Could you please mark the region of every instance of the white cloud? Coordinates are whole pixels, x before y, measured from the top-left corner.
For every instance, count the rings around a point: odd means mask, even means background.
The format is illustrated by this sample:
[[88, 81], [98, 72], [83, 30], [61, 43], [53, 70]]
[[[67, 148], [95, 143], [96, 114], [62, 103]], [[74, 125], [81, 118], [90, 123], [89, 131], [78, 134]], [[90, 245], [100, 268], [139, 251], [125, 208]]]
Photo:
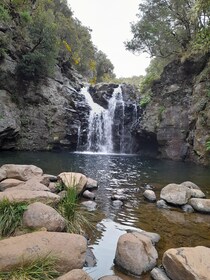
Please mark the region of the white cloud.
[[145, 74], [145, 69], [149, 64], [150, 59], [148, 55], [144, 54], [137, 56], [128, 51], [125, 50], [124, 42], [132, 38], [132, 35], [130, 31], [130, 23], [137, 20], [136, 14], [138, 13], [138, 6], [141, 0], [71, 0], [67, 0], [74, 14], [82, 23], [84, 25], [92, 29], [92, 41], [97, 48], [103, 51], [111, 61], [115, 67], [114, 71], [117, 77], [129, 77], [135, 75], [139, 76]]

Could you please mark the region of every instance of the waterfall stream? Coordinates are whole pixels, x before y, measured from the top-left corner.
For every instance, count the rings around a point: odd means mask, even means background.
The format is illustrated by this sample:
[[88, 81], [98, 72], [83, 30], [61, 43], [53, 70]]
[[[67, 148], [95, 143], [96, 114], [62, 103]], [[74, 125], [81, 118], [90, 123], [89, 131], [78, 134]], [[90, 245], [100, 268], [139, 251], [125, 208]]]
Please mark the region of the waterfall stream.
[[[125, 103], [123, 97], [121, 86], [115, 88], [111, 97], [108, 101], [108, 108], [106, 109], [94, 102], [92, 97], [88, 90], [88, 87], [82, 88], [80, 92], [85, 98], [86, 102], [90, 109], [88, 123], [86, 151], [88, 152], [107, 153], [112, 153], [116, 152], [123, 153], [130, 153], [132, 149], [131, 133], [126, 129], [125, 124]], [[134, 103], [132, 112], [130, 117], [133, 123], [137, 118], [136, 104]], [[78, 139], [78, 144], [81, 141]], [[78, 137], [79, 139], [80, 135], [79, 133]]]

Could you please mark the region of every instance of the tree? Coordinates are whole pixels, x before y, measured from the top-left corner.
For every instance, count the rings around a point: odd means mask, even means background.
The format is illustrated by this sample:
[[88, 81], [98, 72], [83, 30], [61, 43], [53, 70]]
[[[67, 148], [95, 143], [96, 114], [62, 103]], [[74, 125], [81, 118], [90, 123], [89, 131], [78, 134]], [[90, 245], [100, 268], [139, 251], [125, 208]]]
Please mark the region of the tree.
[[[139, 11], [138, 15], [139, 21], [131, 24], [131, 30], [133, 34], [131, 41], [126, 42], [126, 48], [134, 52], [147, 52], [153, 57], [173, 57], [176, 55], [187, 51], [191, 45], [191, 43], [200, 31], [202, 26], [209, 26], [209, 16], [206, 12], [206, 9], [209, 9], [209, 5], [206, 5], [206, 0], [148, 0], [139, 5]], [[193, 10], [199, 2], [200, 8], [193, 20], [192, 18]]]
[[97, 75], [96, 80], [98, 82], [107, 81], [115, 77], [115, 76], [113, 73], [114, 67], [110, 60], [107, 58], [106, 54], [105, 54], [101, 51], [97, 51], [96, 54], [95, 58], [96, 62], [96, 71]]
[[197, 22], [198, 27], [198, 31], [193, 39], [191, 43], [191, 50], [190, 54], [201, 53], [206, 54], [204, 53], [210, 52], [210, 0], [196, 0], [195, 3], [193, 10], [192, 16], [192, 20], [193, 22]]
[[27, 53], [23, 55], [21, 60], [17, 67], [17, 71], [20, 78], [32, 79], [45, 76], [53, 72], [54, 64], [55, 66], [58, 51], [57, 36], [57, 27], [54, 21], [53, 14], [51, 10], [45, 11], [38, 9], [34, 15], [32, 21], [30, 25], [27, 29], [28, 33], [28, 49]]
[[[91, 30], [83, 25], [79, 20], [73, 17], [72, 11], [68, 4], [67, 0], [2, 0], [0, 7], [0, 17], [1, 29], [4, 33], [4, 37], [0, 38], [0, 59], [4, 58], [6, 51], [6, 47], [16, 45], [15, 55], [19, 59], [17, 67], [17, 71], [19, 78], [23, 78], [29, 80], [46, 76], [52, 73], [56, 62], [60, 65], [63, 70], [74, 66], [79, 72], [89, 80], [97, 77], [96, 60], [98, 51], [92, 42], [91, 37]], [[111, 62], [104, 58], [100, 63], [104, 63], [104, 70], [106, 67], [106, 73], [112, 73], [107, 70], [108, 63], [110, 68]], [[8, 53], [14, 52], [14, 47]], [[7, 43], [11, 39], [11, 44]]]

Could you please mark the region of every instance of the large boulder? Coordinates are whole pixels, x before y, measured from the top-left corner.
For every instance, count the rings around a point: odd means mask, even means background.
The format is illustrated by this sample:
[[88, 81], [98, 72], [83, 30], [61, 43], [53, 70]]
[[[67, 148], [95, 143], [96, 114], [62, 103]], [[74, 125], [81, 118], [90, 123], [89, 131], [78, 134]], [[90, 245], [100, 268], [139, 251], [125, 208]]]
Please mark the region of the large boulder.
[[85, 188], [87, 181], [87, 177], [84, 175], [80, 173], [70, 172], [63, 172], [58, 175], [58, 178], [67, 188], [74, 187], [77, 189], [78, 194], [83, 192]]
[[185, 247], [173, 249], [169, 249], [164, 253], [162, 262], [164, 267], [167, 274], [171, 280], [209, 280], [210, 274], [210, 267], [209, 263], [210, 255], [210, 248], [199, 246], [197, 247]]
[[50, 232], [44, 232], [40, 231], [23, 235], [22, 236], [12, 237], [0, 241], [0, 271], [9, 271], [13, 269], [28, 263], [47, 256], [54, 256], [56, 260], [55, 268], [60, 272], [65, 273], [73, 269], [78, 269], [83, 267], [85, 261], [85, 257], [87, 245], [87, 241], [83, 236], [75, 234], [64, 233]]
[[18, 180], [26, 181], [30, 179], [35, 176], [41, 176], [43, 173], [42, 169], [36, 166], [32, 165], [26, 165], [10, 164], [6, 164], [2, 166], [1, 165], [1, 169], [5, 170], [7, 175], [7, 178], [20, 179]]
[[4, 200], [2, 199], [7, 199], [10, 201], [23, 202], [27, 202], [31, 203], [37, 201], [42, 202], [46, 204], [56, 204], [60, 201], [60, 197], [57, 195], [50, 192], [42, 191], [34, 191], [21, 190], [17, 191], [11, 191], [5, 192], [7, 191], [1, 192], [0, 193], [0, 201]]
[[9, 179], [6, 179], [0, 182], [0, 190], [3, 191], [8, 188], [16, 187], [17, 186], [24, 183], [23, 181], [16, 179], [12, 179], [13, 178]]
[[158, 256], [157, 252], [155, 248], [152, 243], [150, 238], [142, 234], [137, 232], [129, 233], [124, 234], [120, 237], [118, 241], [117, 246], [115, 257], [115, 264], [123, 269], [129, 273], [139, 276], [144, 272], [148, 271], [155, 267]]
[[24, 182], [26, 183], [20, 184], [14, 187], [10, 187], [6, 189], [5, 188], [5, 192], [11, 192], [23, 190], [28, 191], [50, 191], [50, 189], [44, 185], [38, 182], [34, 182], [34, 184], [28, 183], [29, 181]]
[[210, 213], [210, 199], [195, 198], [191, 198], [189, 201], [189, 203], [195, 210], [199, 212]]
[[47, 229], [47, 231], [55, 231], [53, 232], [59, 231], [63, 231], [66, 225], [65, 220], [55, 209], [49, 206], [39, 202], [36, 202], [30, 205], [29, 205], [23, 216], [23, 225], [27, 227], [29, 227], [33, 229], [43, 228], [43, 227]]
[[160, 197], [162, 199], [169, 203], [177, 205], [182, 205], [186, 204], [191, 196], [191, 194], [188, 188], [189, 187], [187, 187], [180, 185], [171, 183], [166, 186], [161, 190]]
[[58, 278], [57, 280], [92, 280], [92, 279], [84, 270], [80, 269], [74, 269], [64, 275]]

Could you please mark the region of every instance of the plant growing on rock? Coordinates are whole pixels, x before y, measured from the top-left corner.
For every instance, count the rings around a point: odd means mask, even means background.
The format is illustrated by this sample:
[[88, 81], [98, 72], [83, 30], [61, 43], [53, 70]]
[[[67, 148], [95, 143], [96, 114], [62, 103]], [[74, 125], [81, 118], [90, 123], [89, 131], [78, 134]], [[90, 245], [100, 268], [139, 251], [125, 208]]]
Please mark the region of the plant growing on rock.
[[90, 223], [87, 218], [86, 216], [86, 212], [85, 212], [79, 208], [78, 198], [77, 193], [76, 187], [72, 186], [74, 187], [68, 187], [66, 193], [66, 194], [59, 204], [58, 209], [61, 215], [66, 219], [67, 225], [67, 231], [72, 233], [76, 233], [80, 234], [84, 233], [84, 229], [83, 229], [85, 226], [90, 227]]
[[4, 237], [5, 236], [9, 236], [13, 234], [17, 228], [21, 226], [22, 221], [22, 217], [24, 212], [27, 208], [27, 204], [23, 202], [11, 202], [7, 199], [3, 199], [0, 203], [0, 236]]
[[149, 103], [151, 100], [151, 96], [148, 94], [145, 95], [141, 98], [140, 103], [141, 108], [145, 108]]
[[50, 256], [46, 256], [45, 258], [41, 258], [35, 261], [31, 262], [26, 265], [22, 265], [22, 266], [16, 268], [15, 270], [11, 271], [0, 272], [0, 279], [3, 280], [35, 280], [37, 279], [48, 280], [57, 278], [60, 274], [55, 268], [55, 258]]
[[210, 141], [209, 139], [206, 143], [206, 151], [210, 151]]

